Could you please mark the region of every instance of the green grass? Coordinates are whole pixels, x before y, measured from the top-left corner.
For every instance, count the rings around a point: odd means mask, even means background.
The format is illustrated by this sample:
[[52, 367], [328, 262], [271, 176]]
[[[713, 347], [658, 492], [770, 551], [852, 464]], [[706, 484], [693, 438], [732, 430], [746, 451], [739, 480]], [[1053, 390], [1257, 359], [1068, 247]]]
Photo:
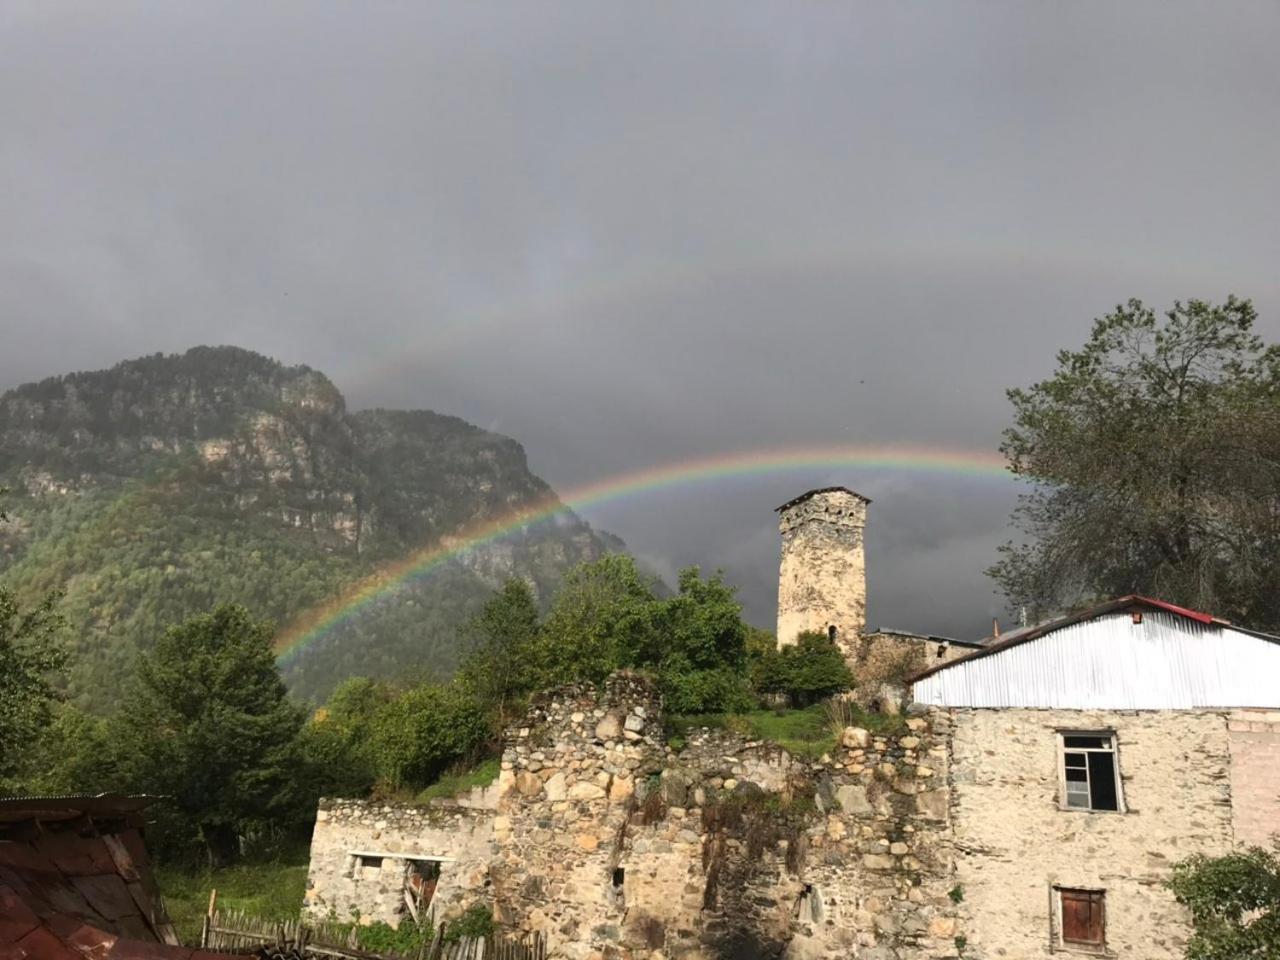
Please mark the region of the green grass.
[[[815, 759], [837, 747], [837, 737], [825, 703], [818, 703], [802, 709], [765, 709], [736, 714], [673, 715], [667, 718], [668, 743], [677, 750], [682, 748], [691, 730], [703, 727], [728, 730], [749, 738], [775, 743], [798, 758]], [[865, 712], [851, 705], [845, 705], [845, 720], [848, 725], [860, 726], [875, 733], [890, 734], [900, 731], [905, 723], [901, 717]]]
[[803, 709], [773, 710], [759, 710], [736, 714], [715, 714], [671, 716], [667, 721], [670, 743], [687, 741], [689, 731], [703, 727], [728, 730], [746, 737], [776, 743], [796, 757], [815, 758], [835, 748], [836, 741], [829, 724], [823, 705], [819, 704]]
[[417, 796], [418, 801], [452, 797], [478, 786], [486, 786], [494, 781], [499, 775], [501, 766], [500, 758], [494, 757], [485, 760], [474, 767], [469, 769], [445, 774], [435, 783], [422, 790]]
[[219, 906], [228, 909], [241, 909], [263, 919], [283, 920], [296, 918], [300, 912], [305, 889], [308, 864], [305, 850], [283, 862], [239, 865], [214, 870], [194, 871], [173, 866], [158, 866], [155, 872], [168, 912], [183, 943], [187, 945], [197, 944], [211, 889], [217, 889]]

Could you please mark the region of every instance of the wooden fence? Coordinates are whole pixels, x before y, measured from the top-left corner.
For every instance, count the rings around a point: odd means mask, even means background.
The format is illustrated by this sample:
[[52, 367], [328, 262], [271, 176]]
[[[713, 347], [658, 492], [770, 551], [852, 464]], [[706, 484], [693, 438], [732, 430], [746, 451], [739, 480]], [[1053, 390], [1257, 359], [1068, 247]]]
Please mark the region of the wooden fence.
[[360, 948], [357, 928], [348, 925], [318, 921], [269, 921], [251, 916], [244, 912], [212, 909], [205, 917], [201, 935], [201, 949], [233, 953], [253, 953], [278, 960], [290, 960], [304, 956], [342, 960], [384, 960], [391, 957], [400, 960], [547, 960], [546, 939], [541, 933], [514, 939], [495, 933], [483, 938], [464, 937], [446, 942], [447, 922], [435, 927], [433, 941], [424, 944], [411, 956], [404, 957], [394, 954], [379, 954]]

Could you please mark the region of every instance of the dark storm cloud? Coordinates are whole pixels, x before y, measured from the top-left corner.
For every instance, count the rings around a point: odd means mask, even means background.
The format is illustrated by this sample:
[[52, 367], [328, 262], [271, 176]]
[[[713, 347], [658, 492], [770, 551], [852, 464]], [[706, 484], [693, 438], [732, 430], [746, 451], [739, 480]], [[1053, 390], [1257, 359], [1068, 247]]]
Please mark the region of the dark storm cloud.
[[[992, 450], [1008, 414], [1002, 389], [1046, 374], [1056, 349], [1083, 341], [1090, 319], [1124, 298], [1253, 296], [1268, 335], [1277, 336], [1280, 135], [1272, 119], [1280, 88], [1271, 49], [1280, 14], [1274, 4], [742, 4], [323, 4], [6, 4], [0, 11], [0, 385], [201, 342], [233, 342], [328, 371], [356, 404], [414, 405], [449, 411], [521, 439], [537, 469], [560, 489], [656, 463], [744, 448], [899, 441]], [[667, 570], [689, 562], [726, 567], [759, 623], [770, 623], [777, 542], [770, 508], [806, 485], [844, 481], [875, 497], [869, 537], [874, 622], [973, 634], [1001, 607], [981, 573], [1001, 539], [1014, 487], [986, 481], [831, 470], [731, 481], [594, 507], [589, 514]]]

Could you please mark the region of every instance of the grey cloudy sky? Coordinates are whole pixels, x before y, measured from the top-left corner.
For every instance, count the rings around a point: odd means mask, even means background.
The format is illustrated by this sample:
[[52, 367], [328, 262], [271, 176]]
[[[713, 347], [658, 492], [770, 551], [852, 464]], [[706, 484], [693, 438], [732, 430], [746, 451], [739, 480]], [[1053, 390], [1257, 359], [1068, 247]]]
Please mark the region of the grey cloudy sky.
[[[1083, 342], [1091, 319], [1131, 295], [1162, 305], [1177, 297], [1252, 296], [1267, 336], [1280, 337], [1278, 4], [1154, 2], [536, 3], [5, 2], [0, 14], [0, 385], [201, 343], [234, 343], [329, 372], [354, 405], [422, 406], [459, 415], [522, 440], [535, 469], [561, 489], [671, 460], [792, 444], [903, 442], [992, 450], [1008, 415], [1003, 389], [1047, 374], [1056, 349]], [[843, 468], [731, 479], [598, 505], [584, 512], [665, 570], [693, 562], [726, 568], [756, 621], [771, 626], [777, 542], [771, 507], [808, 486], [844, 482], [875, 498], [869, 534], [872, 622], [973, 635], [1002, 607], [982, 573], [1002, 539], [1015, 487], [1004, 481]]]

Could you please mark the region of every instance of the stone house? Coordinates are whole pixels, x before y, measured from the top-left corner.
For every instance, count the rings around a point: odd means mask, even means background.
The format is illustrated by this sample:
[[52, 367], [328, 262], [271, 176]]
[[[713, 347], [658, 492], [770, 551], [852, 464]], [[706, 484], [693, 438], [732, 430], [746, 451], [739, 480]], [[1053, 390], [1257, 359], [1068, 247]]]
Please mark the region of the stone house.
[[950, 797], [956, 883], [964, 892], [967, 938], [974, 956], [1039, 957], [1061, 950], [1150, 959], [1182, 957], [1188, 917], [1165, 887], [1173, 863], [1195, 853], [1219, 855], [1239, 846], [1267, 844], [1280, 827], [1280, 639], [1240, 628], [1208, 615], [1141, 597], [1125, 597], [1001, 640], [964, 659], [938, 666], [913, 678], [916, 704], [951, 716]]

